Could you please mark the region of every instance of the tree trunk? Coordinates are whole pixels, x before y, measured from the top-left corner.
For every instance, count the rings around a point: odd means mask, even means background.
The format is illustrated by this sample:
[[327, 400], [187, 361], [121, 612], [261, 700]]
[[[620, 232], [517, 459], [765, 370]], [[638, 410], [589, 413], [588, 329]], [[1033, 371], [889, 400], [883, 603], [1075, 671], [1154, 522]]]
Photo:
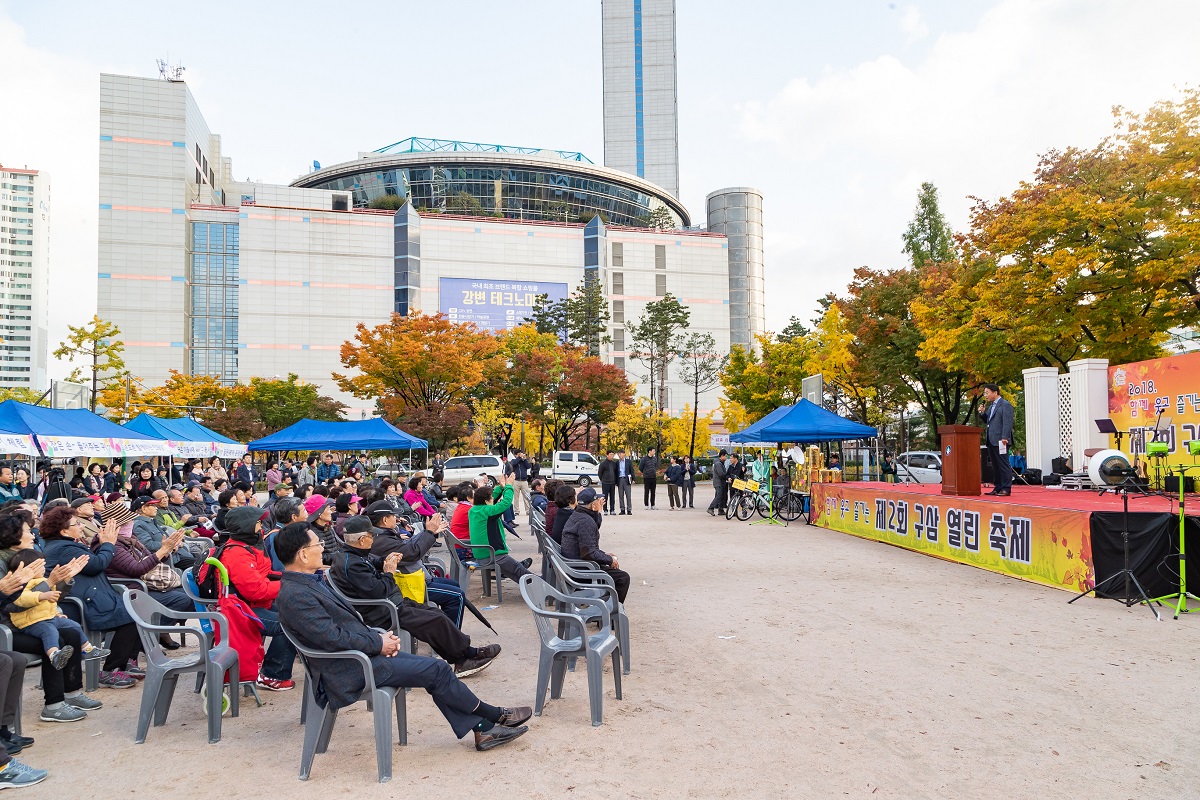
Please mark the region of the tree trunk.
[[93, 352], [93, 361], [92, 380], [90, 404], [90, 410], [95, 413], [97, 402], [98, 366], [98, 345]]
[[697, 381], [694, 385], [693, 419], [692, 424], [691, 437], [689, 447], [689, 457], [695, 459], [694, 451], [696, 438], [696, 433], [698, 421], [698, 406], [699, 384]]

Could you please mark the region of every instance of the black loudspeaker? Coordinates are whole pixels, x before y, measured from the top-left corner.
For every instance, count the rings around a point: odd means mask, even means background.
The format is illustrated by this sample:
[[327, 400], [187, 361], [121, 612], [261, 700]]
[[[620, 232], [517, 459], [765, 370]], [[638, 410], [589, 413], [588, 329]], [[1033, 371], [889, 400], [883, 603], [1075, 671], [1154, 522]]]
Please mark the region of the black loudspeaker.
[[1061, 475], [1056, 472], [1042, 476], [1042, 484], [1046, 486], [1057, 485], [1061, 484]]
[[1042, 484], [1042, 472], [1040, 469], [1032, 468], [1027, 468], [1023, 473], [1027, 483], [1034, 485]]
[[1059, 475], [1069, 474], [1070, 471], [1067, 465], [1067, 459], [1063, 457], [1060, 457], [1052, 459], [1052, 472]]
[[986, 446], [981, 445], [980, 449], [981, 471], [981, 483], [994, 485], [995, 480], [994, 473]]
[[[1179, 485], [1180, 475], [1166, 475], [1165, 480], [1164, 489], [1167, 494], [1174, 495], [1178, 495], [1179, 491]], [[1184, 493], [1193, 493], [1195, 490], [1195, 478], [1192, 476], [1184, 476]]]

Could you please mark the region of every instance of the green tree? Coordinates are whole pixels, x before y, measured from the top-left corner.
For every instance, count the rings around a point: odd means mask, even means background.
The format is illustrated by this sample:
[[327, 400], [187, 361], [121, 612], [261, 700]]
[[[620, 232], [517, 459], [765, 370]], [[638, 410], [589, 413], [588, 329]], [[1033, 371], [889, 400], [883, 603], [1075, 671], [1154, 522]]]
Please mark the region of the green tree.
[[626, 326], [632, 338], [632, 357], [647, 366], [650, 394], [659, 411], [664, 410], [667, 404], [666, 386], [669, 364], [677, 358], [680, 332], [688, 327], [690, 320], [690, 311], [668, 292], [662, 299], [647, 304], [643, 313], [637, 322]]
[[904, 246], [903, 252], [909, 255], [913, 266], [919, 268], [930, 262], [948, 262], [955, 257], [953, 232], [947, 223], [940, 209], [937, 188], [931, 182], [924, 182], [921, 186], [914, 215], [903, 235]]
[[548, 294], [540, 294], [535, 297], [534, 303], [530, 310], [530, 314], [523, 322], [534, 324], [539, 333], [551, 334], [564, 342], [568, 339], [569, 330], [566, 298], [550, 302]]
[[796, 339], [808, 336], [810, 332], [808, 328], [795, 316], [791, 316], [788, 324], [776, 337], [777, 341], [782, 342], [790, 342]]
[[727, 400], [746, 412], [746, 421], [753, 422], [782, 405], [794, 403], [803, 396], [802, 381], [809, 373], [810, 358], [814, 347], [811, 337], [800, 337], [785, 341], [778, 341], [771, 335], [758, 335], [756, 349], [746, 349], [736, 344], [731, 350], [728, 361], [721, 375], [721, 383]]
[[85, 364], [74, 368], [68, 377], [69, 381], [91, 383], [91, 411], [95, 411], [99, 392], [114, 382], [121, 380], [125, 365], [121, 354], [124, 350], [124, 344], [117, 338], [121, 332], [114, 323], [104, 322], [97, 314], [86, 326], [69, 326], [69, 335], [52, 354], [56, 359], [84, 360]]
[[693, 402], [691, 406], [691, 433], [688, 454], [694, 458], [700, 395], [720, 385], [721, 376], [729, 359], [729, 355], [722, 355], [717, 352], [713, 335], [706, 333], [694, 332], [682, 339], [677, 354], [680, 364], [678, 370], [679, 377], [682, 382], [691, 386], [693, 390]]
[[408, 198], [394, 194], [386, 194], [370, 200], [367, 206], [372, 209], [387, 210], [395, 211], [400, 209]]
[[676, 227], [676, 221], [674, 216], [670, 210], [665, 206], [660, 205], [650, 211], [648, 215], [644, 217], [647, 227], [651, 229], [661, 231], [673, 229]]
[[632, 389], [622, 369], [585, 354], [581, 348], [565, 347], [563, 351], [563, 378], [549, 393], [546, 421], [552, 437], [554, 449], [570, 449], [582, 433], [587, 433], [585, 444], [589, 441], [591, 428], [612, 421], [619, 405], [631, 399]]
[[0, 403], [11, 399], [23, 403], [34, 405], [49, 405], [48, 399], [44, 396], [44, 393], [22, 387], [14, 387], [0, 389]]
[[588, 355], [595, 356], [599, 355], [601, 345], [610, 342], [612, 338], [607, 334], [610, 316], [608, 303], [601, 285], [598, 280], [589, 280], [585, 278], [574, 292], [567, 298], [565, 306], [565, 328], [567, 332], [567, 344], [584, 347]]
[[460, 191], [445, 200], [445, 209], [447, 213], [475, 216], [487, 216], [488, 212], [477, 197], [465, 191]]
[[247, 386], [249, 391], [234, 395], [233, 406], [253, 410], [261, 418], [269, 434], [287, 427], [305, 418], [332, 421], [340, 420], [346, 407], [343, 403], [319, 394], [315, 385], [301, 382], [296, 374], [290, 373], [283, 379], [252, 378]]

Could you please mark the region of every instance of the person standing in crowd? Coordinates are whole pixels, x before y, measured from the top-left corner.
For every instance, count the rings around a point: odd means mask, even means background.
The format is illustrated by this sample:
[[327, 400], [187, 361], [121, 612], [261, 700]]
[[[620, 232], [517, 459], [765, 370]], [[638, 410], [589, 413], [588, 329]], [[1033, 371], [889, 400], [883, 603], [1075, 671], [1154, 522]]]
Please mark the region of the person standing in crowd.
[[684, 507], [690, 508], [694, 508], [695, 470], [695, 466], [690, 456], [684, 456], [681, 464], [683, 471], [682, 495], [681, 500]]
[[104, 482], [100, 463], [93, 463], [88, 468], [88, 473], [85, 477], [84, 482], [84, 488], [87, 494], [92, 495], [99, 495], [103, 490]]
[[604, 461], [601, 462], [598, 468], [598, 477], [601, 484], [605, 505], [604, 512], [611, 515], [615, 513], [616, 505], [616, 488], [618, 477], [618, 466], [615, 454], [612, 450], [608, 450]]
[[282, 482], [283, 474], [279, 467], [278, 461], [274, 459], [269, 459], [267, 463], [266, 470], [264, 474], [266, 483], [267, 492], [270, 493], [274, 491], [275, 486]]
[[618, 473], [617, 488], [620, 510], [618, 515], [632, 515], [632, 493], [631, 488], [634, 475], [634, 467], [632, 458], [628, 457], [623, 447], [618, 450], [617, 459], [617, 469]]
[[246, 453], [241, 460], [235, 469], [233, 479], [235, 483], [241, 482], [246, 484], [253, 489], [255, 483], [256, 477], [255, 471], [253, 465], [253, 458], [250, 453]]
[[601, 506], [603, 501], [590, 486], [579, 493], [577, 505], [564, 526], [561, 545], [563, 558], [594, 561], [602, 570], [613, 578], [619, 601], [624, 603], [630, 584], [630, 577], [628, 573], [620, 569], [616, 556], [605, 552], [599, 548], [599, 532], [602, 522]]
[[683, 470], [677, 456], [669, 456], [669, 465], [666, 470], [665, 475], [668, 490], [670, 510], [682, 509], [683, 507], [680, 490], [683, 485]]
[[122, 470], [122, 466], [120, 461], [113, 461], [110, 465], [108, 470], [104, 475], [103, 492], [106, 496], [115, 492], [124, 492], [124, 476]]
[[22, 498], [36, 500], [37, 498], [37, 486], [30, 483], [30, 475], [27, 469], [23, 467], [17, 467], [14, 471], [14, 484]]
[[208, 469], [205, 474], [214, 481], [214, 485], [222, 480], [229, 481], [229, 476], [218, 457], [214, 456], [210, 460]]
[[517, 451], [514, 458], [509, 461], [514, 482], [514, 500], [513, 509], [514, 513], [528, 513], [529, 507], [529, 469], [530, 465], [523, 451]]
[[431, 471], [434, 482], [440, 482], [444, 477], [445, 462], [446, 458], [444, 453], [437, 453], [434, 457], [431, 463]]
[[301, 467], [297, 475], [297, 482], [299, 486], [308, 485], [314, 485], [317, 483], [316, 470], [317, 457], [311, 456], [306, 459], [303, 467]]
[[652, 446], [640, 461], [638, 467], [643, 479], [644, 489], [644, 502], [646, 510], [656, 510], [656, 498], [657, 474], [660, 467], [660, 462], [656, 454], [656, 449]]
[[717, 460], [713, 464], [713, 475], [714, 497], [707, 510], [709, 516], [725, 515], [728, 499], [727, 495], [728, 491], [727, 477], [728, 471], [726, 461], [728, 454], [726, 449], [720, 449]]
[[994, 489], [986, 494], [997, 496], [1011, 496], [1012, 470], [1009, 454], [1013, 440], [1013, 428], [1014, 408], [1001, 394], [997, 384], [989, 383], [984, 386], [984, 395], [988, 405], [981, 404], [978, 409], [979, 418], [986, 424], [986, 445], [994, 476]]
[[9, 464], [0, 465], [0, 504], [12, 500], [18, 500], [25, 499], [20, 489], [16, 486], [13, 468]]
[[326, 452], [322, 458], [322, 462], [317, 468], [316, 477], [318, 483], [327, 484], [341, 476], [341, 470], [340, 466], [334, 462], [334, 457], [332, 453]]

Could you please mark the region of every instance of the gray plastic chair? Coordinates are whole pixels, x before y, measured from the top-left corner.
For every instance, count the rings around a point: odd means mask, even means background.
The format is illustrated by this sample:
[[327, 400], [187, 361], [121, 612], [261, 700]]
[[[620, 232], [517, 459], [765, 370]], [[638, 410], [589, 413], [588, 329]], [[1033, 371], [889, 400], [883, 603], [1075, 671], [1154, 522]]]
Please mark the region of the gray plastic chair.
[[[574, 598], [582, 596], [602, 599], [607, 609], [611, 625], [621, 643], [623, 674], [629, 675], [631, 664], [629, 622], [623, 605], [619, 600], [614, 581], [610, 575], [596, 568], [593, 562], [566, 559], [552, 551], [546, 554], [556, 578], [555, 584], [559, 590]], [[589, 621], [593, 621], [593, 615], [580, 610]]]
[[[502, 604], [502, 576], [497, 564], [485, 564], [472, 559], [473, 567], [468, 566], [462, 561], [454, 547], [456, 543], [462, 545], [446, 528], [442, 532], [448, 555], [451, 560], [450, 575], [451, 579], [457, 582], [464, 592], [468, 591], [471, 573], [477, 572], [481, 575], [483, 596], [491, 596], [491, 585], [494, 577], [496, 585], [496, 604]], [[495, 561], [495, 549], [489, 545], [481, 545], [469, 544], [468, 548], [482, 548], [491, 552], [490, 560]]]
[[[132, 588], [124, 593], [123, 600], [126, 609], [136, 624], [147, 660], [147, 666], [138, 718], [135, 743], [144, 743], [152, 719], [155, 727], [165, 725], [179, 675], [195, 672], [204, 672], [209, 689], [207, 704], [209, 743], [218, 743], [221, 737], [222, 697], [226, 673], [236, 682], [238, 674], [238, 652], [231, 647], [227, 635], [220, 644], [211, 645], [208, 637], [198, 625], [169, 626], [150, 624], [155, 615], [176, 620], [207, 620], [228, 630], [227, 618], [219, 612], [200, 611], [180, 612], [167, 608], [142, 591]], [[199, 652], [176, 658], [168, 657], [159, 643], [159, 633], [179, 633], [185, 638], [189, 633], [197, 637]], [[239, 691], [230, 691], [230, 715], [237, 718], [239, 711]]]
[[[86, 619], [86, 607], [84, 601], [80, 598], [69, 595], [62, 595], [59, 601], [60, 606], [65, 603], [74, 606], [77, 610], [78, 620], [88, 640], [95, 644], [106, 646], [112, 640], [113, 632], [104, 632], [99, 635], [88, 627]], [[96, 658], [85, 658], [83, 662], [84, 674], [84, 692], [92, 692], [98, 690], [101, 660]]]
[[[13, 634], [7, 625], [0, 624], [0, 650], [13, 652]], [[17, 697], [16, 714], [12, 730], [19, 736], [21, 732], [21, 720], [23, 708], [23, 691]], [[42, 666], [42, 658], [23, 653], [30, 659], [27, 663], [26, 669]]]
[[[520, 590], [524, 600], [533, 613], [541, 642], [534, 714], [540, 716], [544, 707], [546, 690], [549, 685], [551, 699], [560, 699], [569, 658], [584, 657], [587, 665], [589, 698], [592, 726], [602, 725], [603, 681], [603, 661], [611, 655], [616, 697], [622, 700], [622, 684], [619, 641], [612, 631], [607, 607], [602, 599], [565, 595], [534, 575], [528, 573], [520, 580]], [[597, 633], [589, 635], [585, 618], [582, 614], [546, 609], [551, 601], [563, 608], [589, 606], [595, 609], [594, 620], [601, 626]]]
[[376, 745], [378, 780], [382, 784], [390, 781], [392, 774], [392, 738], [391, 707], [395, 708], [399, 745], [407, 745], [406, 709], [405, 692], [397, 688], [376, 685], [371, 661], [364, 653], [357, 651], [320, 652], [302, 646], [285, 628], [284, 632], [295, 648], [304, 666], [306, 675], [304, 695], [302, 701], [305, 705], [305, 728], [299, 779], [308, 780], [315, 753], [326, 753], [339, 710], [329, 706], [321, 707], [316, 699], [314, 689], [318, 681], [310, 663], [311, 659], [341, 659], [357, 661], [363, 669], [365, 678], [364, 698], [373, 714]]

